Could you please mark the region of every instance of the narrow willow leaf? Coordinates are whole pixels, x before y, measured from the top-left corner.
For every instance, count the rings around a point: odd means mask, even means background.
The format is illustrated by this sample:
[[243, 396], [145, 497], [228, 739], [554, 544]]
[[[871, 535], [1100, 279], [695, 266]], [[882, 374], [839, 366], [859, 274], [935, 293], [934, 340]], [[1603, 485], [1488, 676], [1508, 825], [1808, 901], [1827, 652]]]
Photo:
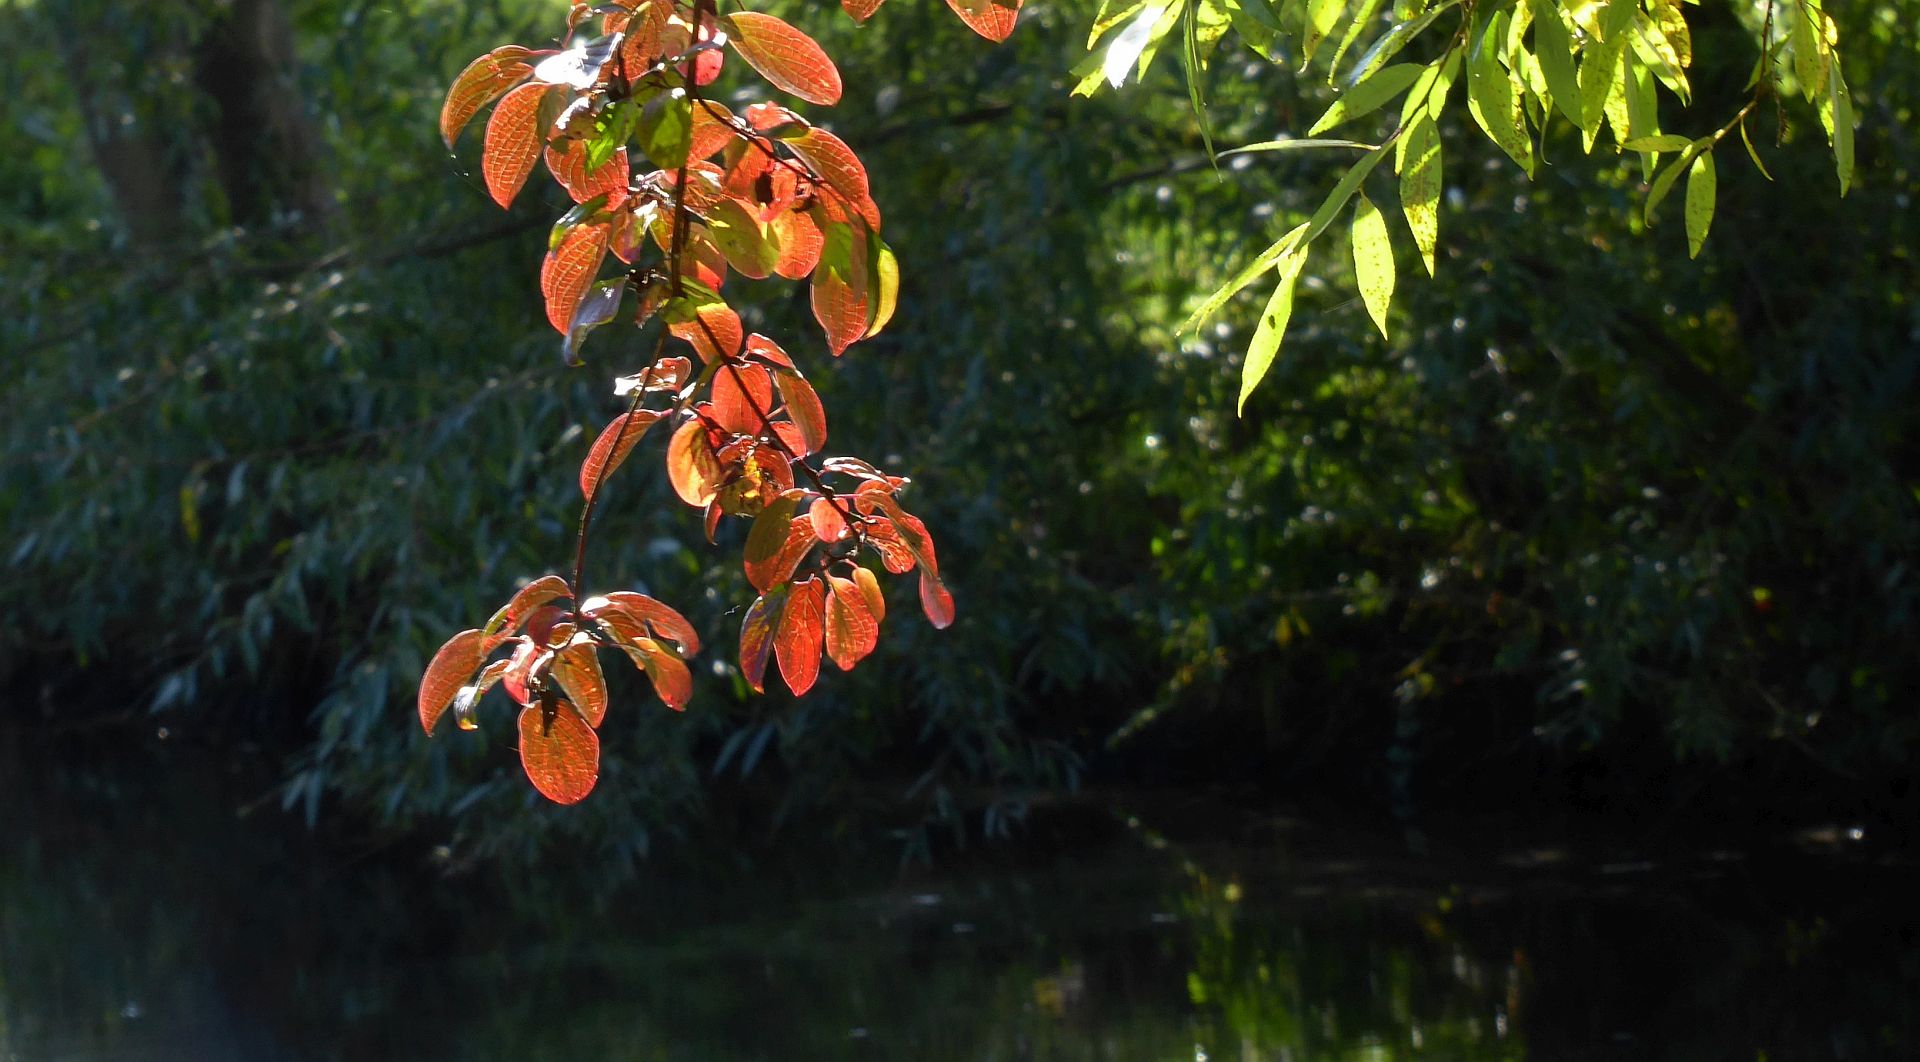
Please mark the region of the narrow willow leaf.
[[1787, 19], [1793, 58], [1793, 70], [1803, 93], [1809, 101], [1818, 100], [1826, 91], [1832, 56], [1824, 33], [1816, 20], [1824, 20], [1824, 16], [1805, 0], [1797, 0], [1792, 6], [1792, 10], [1782, 15]]
[[[1581, 61], [1578, 76], [1584, 150], [1591, 152], [1602, 120], [1606, 112], [1606, 105], [1624, 62], [1625, 34], [1615, 34], [1607, 39], [1587, 46]], [[1614, 0], [1622, 4], [1626, 0]]]
[[1442, 147], [1435, 121], [1431, 116], [1422, 115], [1406, 137], [1407, 161], [1402, 170], [1400, 184], [1402, 208], [1423, 262], [1430, 276], [1436, 273], [1435, 251], [1437, 243], [1437, 212], [1442, 184]]
[[1124, 82], [1153, 38], [1169, 6], [1165, 4], [1154, 4], [1146, 7], [1110, 42], [1101, 65], [1101, 74], [1112, 88], [1118, 89]]
[[1351, 232], [1351, 242], [1357, 284], [1369, 314], [1384, 338], [1388, 338], [1387, 316], [1395, 285], [1395, 268], [1391, 244], [1384, 218], [1381, 213], [1363, 193], [1357, 196]]
[[1300, 242], [1300, 238], [1309, 226], [1303, 224], [1291, 230], [1263, 252], [1205, 299], [1201, 304], [1178, 329], [1179, 335], [1193, 332], [1231, 298], [1277, 262]]
[[1280, 260], [1278, 283], [1262, 313], [1244, 361], [1236, 409], [1237, 415], [1243, 415], [1247, 399], [1269, 371], [1276, 356], [1291, 316], [1295, 286], [1307, 259], [1310, 245], [1304, 242]]
[[1348, 85], [1355, 84], [1367, 77], [1372, 71], [1398, 54], [1410, 41], [1427, 28], [1443, 13], [1456, 5], [1460, 0], [1447, 0], [1415, 18], [1398, 24], [1381, 36], [1357, 62], [1346, 78]]
[[1408, 89], [1422, 75], [1423, 67], [1417, 64], [1407, 63], [1385, 67], [1369, 78], [1348, 90], [1330, 106], [1308, 131], [1309, 138], [1330, 128], [1373, 112]]
[[1849, 93], [1839, 66], [1835, 64], [1828, 79], [1827, 92], [1820, 110], [1821, 119], [1829, 134], [1834, 154], [1841, 195], [1845, 196], [1849, 190], [1854, 168], [1854, 115]]
[[1625, 150], [1633, 152], [1650, 152], [1663, 153], [1684, 150], [1692, 145], [1692, 139], [1675, 134], [1656, 134], [1631, 138], [1623, 146]]
[[1299, 239], [1299, 246], [1304, 247], [1326, 231], [1374, 168], [1387, 157], [1389, 145], [1383, 144], [1358, 161], [1336, 185], [1310, 219], [1305, 232]]
[[1349, 140], [1335, 139], [1310, 139], [1303, 138], [1262, 142], [1247, 145], [1220, 153], [1221, 158], [1244, 154], [1322, 149], [1344, 149], [1375, 150], [1378, 145]]
[[1703, 152], [1695, 159], [1690, 170], [1685, 199], [1685, 220], [1689, 246], [1690, 257], [1697, 257], [1707, 237], [1712, 222], [1716, 196], [1716, 176], [1712, 152]]
[[1652, 225], [1655, 208], [1664, 200], [1673, 185], [1699, 155], [1714, 144], [1714, 137], [1705, 137], [1694, 141], [1676, 160], [1664, 167], [1651, 184], [1643, 214], [1646, 223]]
[[1361, 8], [1355, 13], [1328, 66], [1327, 84], [1334, 84], [1336, 72], [1342, 60], [1358, 39], [1373, 24], [1384, 0], [1363, 0]]
[[1774, 180], [1758, 153], [1743, 119], [1739, 123], [1742, 141], [1751, 159], [1760, 173], [1769, 181]]
[[1346, 6], [1347, 0], [1307, 0], [1307, 17], [1302, 39], [1302, 64], [1310, 63], [1319, 46], [1337, 25], [1341, 15]]
[[1506, 12], [1502, 12], [1489, 20], [1474, 45], [1468, 68], [1468, 96], [1470, 112], [1485, 133], [1531, 177], [1533, 165], [1531, 141], [1523, 125], [1513, 82], [1507, 70], [1499, 61], [1500, 43], [1503, 38]]
[[1644, 12], [1636, 15], [1630, 38], [1633, 52], [1656, 78], [1679, 98], [1683, 105], [1690, 105], [1691, 97], [1690, 84], [1681, 65], [1680, 56], [1660, 26]]
[[1586, 128], [1573, 41], [1560, 9], [1559, 0], [1531, 0], [1535, 28], [1534, 35], [1536, 57], [1553, 102], [1563, 115], [1578, 128]]

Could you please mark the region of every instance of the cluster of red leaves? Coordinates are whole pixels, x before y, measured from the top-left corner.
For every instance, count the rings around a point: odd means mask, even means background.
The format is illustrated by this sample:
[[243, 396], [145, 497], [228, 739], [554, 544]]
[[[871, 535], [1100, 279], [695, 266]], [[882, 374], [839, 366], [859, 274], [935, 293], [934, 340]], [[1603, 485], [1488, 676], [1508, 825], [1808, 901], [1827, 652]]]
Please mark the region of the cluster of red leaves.
[[[819, 397], [787, 352], [767, 336], [748, 333], [721, 293], [730, 277], [808, 279], [813, 311], [833, 355], [882, 330], [893, 312], [900, 277], [863, 164], [843, 140], [780, 103], [755, 103], [737, 115], [701, 91], [722, 74], [730, 51], [773, 87], [809, 103], [832, 106], [844, 92], [840, 72], [814, 39], [778, 18], [753, 11], [718, 15], [711, 0], [616, 0], [572, 6], [567, 37], [597, 15], [599, 37], [561, 49], [498, 48], [468, 65], [450, 89], [440, 121], [447, 145], [490, 103], [481, 167], [491, 197], [508, 207], [541, 161], [576, 205], [553, 226], [539, 278], [548, 316], [572, 361], [589, 332], [620, 317], [632, 293], [636, 327], [660, 319], [659, 344], [650, 365], [614, 384], [630, 404], [593, 442], [579, 472], [583, 511], [575, 583], [600, 489], [656, 423], [671, 421], [665, 470], [678, 497], [704, 512], [709, 542], [725, 516], [747, 519], [744, 572], [758, 594], [741, 625], [739, 668], [759, 692], [771, 657], [796, 696], [813, 687], [823, 656], [845, 671], [874, 650], [887, 605], [868, 555], [890, 574], [918, 571], [921, 608], [936, 628], [952, 623], [954, 611], [926, 525], [898, 504], [907, 481], [852, 457], [823, 457], [828, 421]], [[527, 585], [483, 628], [460, 632], [439, 649], [423, 676], [417, 707], [428, 733], [451, 706], [462, 728], [475, 727], [474, 704], [496, 682], [519, 704], [521, 762], [539, 792], [562, 804], [582, 800], [595, 784], [607, 691], [597, 652], [606, 647], [624, 652], [671, 708], [683, 709], [693, 689], [684, 658], [698, 651], [699, 639], [680, 613], [639, 593], [616, 593], [580, 600], [567, 580], [550, 574]], [[969, 27], [998, 42], [1018, 18], [1018, 0], [947, 0]], [[882, 0], [842, 0], [847, 13], [864, 22]], [[699, 361], [663, 351], [669, 337], [687, 344]], [[622, 264], [616, 276], [600, 278], [610, 255]]]

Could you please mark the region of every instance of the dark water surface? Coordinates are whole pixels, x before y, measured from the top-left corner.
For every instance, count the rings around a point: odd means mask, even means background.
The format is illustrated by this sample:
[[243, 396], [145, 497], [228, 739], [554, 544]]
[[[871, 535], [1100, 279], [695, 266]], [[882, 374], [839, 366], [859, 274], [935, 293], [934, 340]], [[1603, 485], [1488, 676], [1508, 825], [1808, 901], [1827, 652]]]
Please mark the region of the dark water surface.
[[184, 759], [141, 770], [119, 763], [49, 765], [21, 755], [15, 739], [0, 807], [0, 1058], [39, 1059], [1691, 1059], [1920, 1059], [1920, 872], [1840, 830], [1739, 847], [1516, 844], [1496, 839], [1410, 844], [1405, 834], [1211, 812], [1164, 798], [1090, 799], [1038, 818], [1023, 842], [951, 854], [931, 869], [849, 864], [752, 870], [682, 882], [665, 859], [644, 884], [599, 892], [587, 867], [560, 866], [566, 884], [500, 886], [436, 874], [421, 853], [348, 853], [288, 826], [272, 804], [238, 817], [232, 779]]

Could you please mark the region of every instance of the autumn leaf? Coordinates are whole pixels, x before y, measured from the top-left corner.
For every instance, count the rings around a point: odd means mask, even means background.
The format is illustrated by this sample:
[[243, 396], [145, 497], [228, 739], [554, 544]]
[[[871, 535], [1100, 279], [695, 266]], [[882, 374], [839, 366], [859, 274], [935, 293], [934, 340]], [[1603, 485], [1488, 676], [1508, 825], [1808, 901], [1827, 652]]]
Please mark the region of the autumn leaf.
[[713, 378], [711, 394], [714, 419], [727, 431], [742, 434], [757, 435], [762, 428], [764, 416], [773, 409], [774, 386], [767, 369], [756, 365], [726, 365]]
[[704, 425], [696, 420], [690, 420], [677, 429], [669, 444], [667, 456], [667, 467], [670, 481], [679, 497], [689, 505], [704, 506], [715, 499], [725, 473], [715, 456]]
[[655, 651], [643, 654], [642, 663], [657, 696], [670, 708], [676, 711], [684, 711], [691, 698], [693, 689], [690, 671], [680, 657], [669, 648], [655, 643]]
[[731, 145], [738, 136], [731, 124], [733, 116], [729, 109], [715, 101], [702, 99], [693, 110], [688, 157], [693, 160], [707, 159]]
[[919, 580], [919, 593], [924, 614], [936, 629], [945, 629], [953, 623], [955, 616], [955, 606], [951, 595], [937, 575], [923, 568]]
[[732, 45], [743, 59], [775, 87], [818, 105], [830, 106], [838, 102], [842, 94], [842, 80], [832, 60], [812, 38], [775, 16], [756, 12], [737, 12], [720, 20], [728, 29]]
[[777, 553], [757, 562], [750, 557], [744, 565], [747, 577], [757, 590], [763, 591], [789, 578], [798, 565], [819, 541], [809, 518], [801, 516], [789, 519], [786, 537]]
[[856, 663], [877, 647], [879, 624], [872, 614], [866, 595], [852, 579], [829, 575], [825, 609], [825, 646], [828, 657], [843, 671], [851, 670]]
[[817, 267], [824, 244], [824, 237], [810, 211], [786, 210], [776, 215], [771, 225], [781, 255], [775, 265], [775, 273], [783, 278], [796, 280], [808, 277]]
[[546, 710], [538, 705], [528, 706], [519, 715], [520, 753], [525, 773], [536, 789], [550, 800], [564, 805], [577, 803], [589, 794], [597, 780], [600, 752], [598, 737], [580, 712], [561, 701], [548, 720]]
[[886, 613], [885, 599], [878, 582], [877, 578], [871, 570], [863, 567], [855, 567], [853, 575], [853, 579], [867, 601], [869, 611], [876, 621], [876, 625], [884, 620]]
[[843, 9], [858, 23], [863, 23], [869, 19], [885, 1], [883, 0], [841, 0]]
[[600, 485], [624, 462], [634, 447], [653, 425], [666, 416], [666, 411], [638, 409], [615, 418], [603, 431], [594, 443], [580, 469], [579, 482], [584, 500], [591, 501]]
[[822, 542], [829, 543], [838, 541], [848, 533], [848, 526], [840, 507], [832, 500], [823, 497], [814, 499], [808, 510], [808, 519], [816, 535]]
[[501, 208], [508, 207], [525, 182], [540, 154], [542, 143], [538, 119], [542, 99], [550, 87], [540, 83], [528, 83], [511, 90], [500, 100], [488, 122], [482, 158], [483, 176], [490, 195]]
[[692, 656], [700, 652], [701, 644], [696, 629], [680, 612], [650, 596], [630, 591], [619, 591], [589, 599], [582, 607], [583, 614], [598, 619], [617, 614], [644, 626], [640, 634], [670, 639], [677, 643], [683, 655]]
[[831, 352], [837, 357], [866, 335], [870, 318], [864, 240], [846, 223], [835, 223], [826, 231], [826, 241], [819, 265], [814, 272], [810, 292], [812, 310], [826, 337]]
[[729, 357], [740, 351], [744, 331], [738, 316], [725, 302], [714, 299], [699, 302], [689, 299], [672, 301], [663, 312], [671, 334], [693, 346], [704, 363], [725, 356]]
[[764, 692], [764, 676], [767, 663], [774, 650], [774, 639], [789, 591], [788, 584], [781, 584], [757, 598], [747, 611], [742, 624], [739, 658], [743, 676], [754, 692]]
[[595, 171], [587, 171], [588, 151], [586, 143], [580, 140], [567, 140], [560, 146], [549, 145], [545, 152], [545, 160], [549, 171], [568, 193], [575, 203], [584, 203], [605, 194], [605, 208], [611, 210], [620, 206], [627, 197], [631, 173], [626, 148], [618, 148]]
[[810, 126], [797, 136], [786, 138], [782, 142], [804, 161], [839, 198], [873, 230], [881, 229], [881, 214], [871, 196], [868, 177], [864, 167], [850, 147], [842, 140], [826, 130]]
[[489, 652], [518, 629], [523, 621], [537, 609], [555, 600], [572, 596], [567, 581], [557, 575], [549, 574], [533, 580], [518, 590], [510, 600], [490, 618], [482, 631], [489, 640], [488, 648]]
[[496, 49], [474, 60], [455, 79], [444, 102], [440, 118], [440, 131], [447, 146], [451, 148], [461, 131], [480, 109], [497, 99], [532, 73], [532, 65], [524, 61], [534, 53], [519, 45], [508, 45]]
[[591, 640], [582, 635], [558, 652], [551, 668], [551, 676], [582, 714], [590, 726], [597, 727], [603, 722], [608, 699], [604, 676], [597, 657], [597, 647]]
[[553, 327], [564, 336], [569, 332], [577, 308], [588, 287], [592, 284], [606, 253], [609, 232], [605, 224], [576, 227], [564, 237], [559, 247], [549, 254], [543, 262], [540, 280], [548, 318]]
[[550, 669], [553, 653], [530, 639], [522, 639], [501, 679], [501, 685], [514, 700], [524, 705], [532, 703], [536, 698], [535, 690], [540, 679]]
[[819, 672], [823, 643], [824, 609], [824, 591], [818, 579], [811, 577], [793, 584], [775, 638], [775, 653], [783, 679], [795, 696], [804, 695], [816, 681]]
[[1020, 8], [1020, 0], [1013, 0], [1009, 3], [1002, 0], [947, 0], [948, 5], [970, 28], [983, 37], [996, 43], [1004, 42], [1014, 29]]
[[455, 696], [479, 667], [486, 654], [485, 637], [480, 630], [465, 630], [453, 636], [437, 650], [422, 676], [417, 697], [419, 718], [424, 731], [430, 735], [436, 723], [452, 702]]
[[799, 428], [805, 447], [796, 457], [820, 451], [826, 443], [827, 429], [825, 410], [815, 390], [796, 369], [775, 372], [774, 379], [788, 416]]

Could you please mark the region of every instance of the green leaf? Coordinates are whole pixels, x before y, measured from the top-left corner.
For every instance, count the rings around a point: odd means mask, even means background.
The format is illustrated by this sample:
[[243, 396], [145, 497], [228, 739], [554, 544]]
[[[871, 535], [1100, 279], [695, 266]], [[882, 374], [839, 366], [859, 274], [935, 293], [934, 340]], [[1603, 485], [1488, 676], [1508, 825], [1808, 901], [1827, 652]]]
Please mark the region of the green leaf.
[[1713, 218], [1716, 194], [1716, 174], [1711, 151], [1700, 153], [1691, 165], [1686, 192], [1684, 210], [1690, 257], [1697, 257], [1707, 237]]
[[1436, 273], [1435, 252], [1437, 242], [1437, 211], [1442, 183], [1442, 149], [1436, 123], [1430, 115], [1422, 115], [1408, 134], [1405, 142], [1407, 159], [1401, 171], [1400, 190], [1403, 212], [1430, 277]]
[[1532, 144], [1523, 124], [1524, 119], [1511, 77], [1498, 60], [1506, 14], [1502, 12], [1489, 19], [1474, 46], [1468, 69], [1468, 89], [1469, 109], [1476, 121], [1492, 140], [1531, 177], [1533, 167]]
[[1572, 38], [1561, 13], [1558, 0], [1531, 0], [1535, 29], [1534, 37], [1536, 57], [1553, 102], [1565, 117], [1577, 128], [1586, 128]]
[[1675, 134], [1656, 134], [1654, 135], [1634, 137], [1622, 145], [1625, 150], [1633, 152], [1657, 152], [1661, 153], [1685, 150], [1693, 144], [1692, 139]]
[[1279, 260], [1279, 281], [1262, 313], [1244, 361], [1236, 411], [1237, 415], [1243, 415], [1246, 400], [1271, 368], [1291, 316], [1295, 285], [1307, 259], [1311, 245], [1303, 243], [1295, 250], [1291, 250]]
[[1745, 119], [1738, 122], [1742, 141], [1751, 159], [1760, 173], [1769, 181], [1774, 180], [1758, 153], [1745, 124]]
[[1133, 71], [1150, 44], [1166, 31], [1160, 25], [1169, 8], [1168, 4], [1152, 4], [1143, 9], [1109, 45], [1101, 62], [1101, 74], [1111, 87], [1118, 89]]
[[1845, 196], [1850, 187], [1854, 166], [1854, 117], [1849, 93], [1837, 62], [1829, 73], [1826, 93], [1821, 100], [1820, 116], [1833, 148], [1841, 195]]
[[1371, 113], [1408, 89], [1422, 74], [1423, 66], [1410, 64], [1398, 64], [1381, 69], [1371, 77], [1348, 90], [1330, 106], [1308, 131], [1309, 138], [1342, 123]]
[[1328, 228], [1374, 168], [1386, 157], [1389, 145], [1384, 144], [1369, 153], [1354, 165], [1329, 194], [1307, 223], [1306, 230], [1299, 242], [1303, 246], [1315, 239]]
[[691, 143], [692, 127], [691, 104], [682, 90], [664, 93], [649, 101], [641, 113], [636, 132], [640, 149], [661, 170], [676, 170], [686, 163]]
[[1337, 68], [1344, 57], [1360, 36], [1375, 20], [1384, 0], [1363, 0], [1363, 4], [1359, 11], [1354, 15], [1329, 64], [1327, 81], [1329, 85], [1333, 84]]
[[1302, 64], [1310, 63], [1319, 45], [1335, 28], [1348, 0], [1307, 0], [1307, 18], [1302, 40]]
[[1636, 10], [1638, 0], [1611, 0], [1599, 23], [1607, 29], [1603, 39], [1586, 47], [1578, 73], [1584, 150], [1591, 152], [1610, 97], [1623, 77], [1622, 68], [1627, 41], [1627, 29]]
[[612, 104], [596, 121], [595, 135], [587, 141], [584, 172], [592, 174], [608, 161], [619, 148], [625, 146], [632, 137], [640, 122], [641, 109], [627, 100]]
[[1367, 77], [1370, 72], [1393, 57], [1444, 12], [1455, 6], [1460, 0], [1447, 0], [1418, 17], [1395, 26], [1380, 37], [1362, 56], [1346, 79], [1349, 85], [1356, 84]]
[[1652, 225], [1654, 210], [1665, 197], [1679, 177], [1701, 153], [1711, 147], [1716, 138], [1710, 136], [1696, 140], [1673, 162], [1663, 168], [1650, 187], [1643, 214], [1645, 223]]
[[1178, 334], [1192, 333], [1231, 298], [1277, 262], [1298, 244], [1308, 225], [1302, 224], [1287, 233], [1205, 299], [1201, 304], [1178, 329]]
[[1247, 145], [1220, 153], [1221, 159], [1236, 155], [1266, 152], [1284, 152], [1297, 150], [1347, 148], [1372, 151], [1377, 149], [1378, 145], [1349, 140], [1335, 139], [1311, 139], [1304, 138], [1263, 142]]
[[1388, 337], [1387, 319], [1396, 280], [1392, 247], [1383, 215], [1363, 193], [1357, 197], [1351, 233], [1351, 243], [1357, 283], [1368, 312], [1384, 338]]

